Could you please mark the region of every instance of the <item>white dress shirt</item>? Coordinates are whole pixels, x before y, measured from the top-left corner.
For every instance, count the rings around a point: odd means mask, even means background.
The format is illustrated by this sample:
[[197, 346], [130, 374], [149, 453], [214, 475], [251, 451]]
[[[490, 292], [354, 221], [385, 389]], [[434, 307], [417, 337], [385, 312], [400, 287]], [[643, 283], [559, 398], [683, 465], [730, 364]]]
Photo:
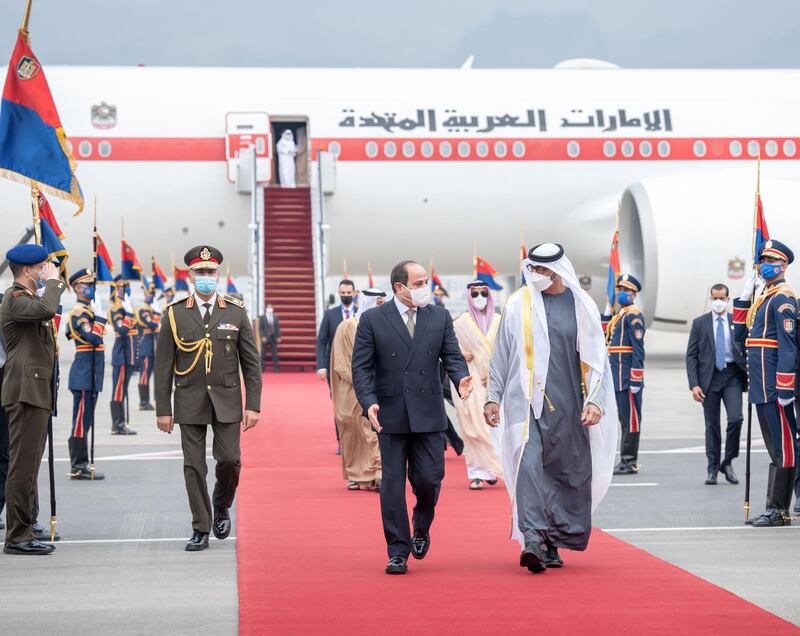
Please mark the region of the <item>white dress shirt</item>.
[[410, 308], [403, 304], [395, 294], [394, 298], [394, 302], [399, 312], [404, 323], [407, 323], [408, 319], [408, 313], [409, 309], [413, 309], [413, 321], [416, 326], [417, 318], [418, 308]]
[[217, 298], [217, 293], [215, 292], [208, 300], [204, 300], [195, 292], [194, 296], [196, 305], [200, 312], [201, 317], [204, 316], [206, 307], [202, 306], [206, 303], [210, 303], [211, 305], [209, 308], [209, 315], [213, 315], [213, 312], [216, 306]]

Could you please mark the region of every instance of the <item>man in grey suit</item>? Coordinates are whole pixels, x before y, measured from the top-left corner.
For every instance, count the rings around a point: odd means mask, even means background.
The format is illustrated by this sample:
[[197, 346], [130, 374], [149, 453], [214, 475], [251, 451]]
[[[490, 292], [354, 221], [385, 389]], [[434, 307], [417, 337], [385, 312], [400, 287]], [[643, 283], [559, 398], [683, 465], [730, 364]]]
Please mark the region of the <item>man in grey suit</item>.
[[[430, 530], [444, 472], [445, 431], [447, 426], [439, 367], [440, 361], [462, 398], [466, 399], [472, 391], [472, 380], [455, 336], [452, 318], [444, 308], [429, 304], [432, 295], [426, 270], [415, 261], [401, 261], [393, 269], [390, 277], [395, 299], [364, 314], [360, 319], [356, 335], [352, 364], [353, 382], [357, 398], [378, 435], [382, 462], [381, 511], [389, 558], [386, 574], [405, 574], [409, 552], [417, 559], [424, 559], [430, 545]], [[413, 518], [413, 537], [409, 530], [406, 502], [406, 473], [416, 496]]]
[[[686, 368], [693, 399], [703, 405], [705, 421], [706, 454], [708, 460], [706, 485], [716, 485], [718, 472], [723, 472], [727, 481], [733, 484], [739, 483], [731, 463], [739, 454], [740, 437], [742, 422], [742, 393], [746, 390], [747, 376], [745, 359], [734, 338], [732, 314], [728, 312], [729, 289], [725, 284], [719, 283], [710, 288], [712, 311], [695, 319], [692, 325], [686, 356]], [[727, 415], [727, 427], [724, 459], [720, 461], [721, 447], [720, 402], [724, 402]]]

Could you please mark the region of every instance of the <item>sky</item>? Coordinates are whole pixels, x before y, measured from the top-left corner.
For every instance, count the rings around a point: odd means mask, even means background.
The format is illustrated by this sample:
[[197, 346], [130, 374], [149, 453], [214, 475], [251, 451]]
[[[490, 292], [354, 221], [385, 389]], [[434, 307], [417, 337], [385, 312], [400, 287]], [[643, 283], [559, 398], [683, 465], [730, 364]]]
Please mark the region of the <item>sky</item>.
[[[800, 66], [800, 3], [796, 0], [604, 0], [408, 0], [389, 2], [378, 0], [138, 0], [34, 0], [30, 29], [35, 53], [44, 64], [190, 66], [459, 67], [469, 55], [475, 55], [475, 68], [546, 68], [566, 59], [581, 57], [599, 58], [627, 68], [791, 68]], [[26, 0], [0, 0], [0, 40], [10, 54]]]

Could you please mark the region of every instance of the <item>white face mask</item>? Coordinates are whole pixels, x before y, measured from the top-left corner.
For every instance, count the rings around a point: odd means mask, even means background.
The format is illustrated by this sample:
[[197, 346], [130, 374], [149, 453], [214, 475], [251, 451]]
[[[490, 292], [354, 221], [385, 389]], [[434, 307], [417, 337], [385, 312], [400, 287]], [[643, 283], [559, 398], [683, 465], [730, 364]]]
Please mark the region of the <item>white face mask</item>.
[[724, 299], [713, 299], [711, 302], [711, 306], [715, 313], [720, 314], [724, 313], [728, 305], [728, 301]]
[[418, 308], [425, 307], [430, 303], [432, 292], [430, 286], [428, 285], [418, 288], [412, 290], [404, 285], [404, 286], [409, 292], [412, 305]]
[[531, 272], [531, 283], [535, 289], [541, 292], [545, 290], [550, 287], [553, 283], [553, 279], [549, 276], [543, 275], [536, 272]]
[[488, 298], [483, 296], [478, 296], [474, 298], [473, 297], [472, 302], [473, 306], [478, 310], [481, 311], [486, 308], [488, 302]]

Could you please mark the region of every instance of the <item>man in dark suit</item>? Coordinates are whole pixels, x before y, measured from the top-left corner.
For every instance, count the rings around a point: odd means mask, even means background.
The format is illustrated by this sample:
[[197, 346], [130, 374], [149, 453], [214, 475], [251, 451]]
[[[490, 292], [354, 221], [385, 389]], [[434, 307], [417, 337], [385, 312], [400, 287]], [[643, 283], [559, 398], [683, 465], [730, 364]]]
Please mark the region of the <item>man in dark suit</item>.
[[278, 353], [278, 345], [281, 340], [280, 323], [278, 315], [274, 313], [274, 309], [271, 303], [267, 303], [265, 314], [259, 317], [259, 333], [261, 341], [262, 370], [266, 369], [266, 354], [267, 348], [269, 348], [274, 371], [280, 373], [280, 367]]
[[[456, 339], [450, 314], [443, 308], [430, 305], [431, 291], [426, 270], [415, 261], [404, 261], [392, 268], [391, 279], [395, 299], [364, 314], [360, 319], [356, 335], [352, 364], [353, 382], [357, 398], [378, 434], [382, 463], [381, 508], [384, 531], [390, 559], [386, 569], [386, 574], [405, 574], [409, 552], [417, 559], [424, 559], [430, 545], [429, 532], [444, 473], [444, 444], [447, 425], [439, 367], [440, 360], [463, 400], [472, 392], [472, 380]], [[416, 497], [413, 519], [413, 538], [409, 530], [406, 502], [406, 472]]]
[[[693, 399], [703, 405], [705, 424], [706, 453], [708, 460], [708, 473], [705, 485], [717, 485], [717, 473], [723, 472], [728, 482], [735, 484], [739, 482], [732, 466], [732, 460], [738, 456], [742, 421], [742, 393], [746, 390], [747, 376], [745, 359], [733, 335], [734, 328], [732, 314], [727, 311], [729, 296], [728, 286], [718, 283], [711, 288], [711, 301], [712, 311], [695, 319], [692, 326], [686, 354], [687, 375]], [[720, 461], [721, 446], [720, 401], [724, 401], [728, 421], [727, 428], [724, 460]]]

